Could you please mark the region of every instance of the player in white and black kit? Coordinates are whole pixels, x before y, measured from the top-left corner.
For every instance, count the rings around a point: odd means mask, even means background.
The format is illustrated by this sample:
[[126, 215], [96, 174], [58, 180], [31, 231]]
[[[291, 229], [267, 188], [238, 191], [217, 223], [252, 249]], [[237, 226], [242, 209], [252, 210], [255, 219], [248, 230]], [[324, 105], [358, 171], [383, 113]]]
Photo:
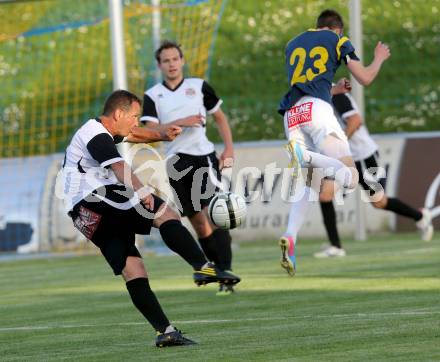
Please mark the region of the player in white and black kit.
[[182, 130], [175, 125], [161, 131], [137, 127], [141, 111], [141, 100], [134, 95], [124, 90], [112, 92], [105, 104], [103, 114], [99, 117], [88, 120], [74, 135], [66, 151], [63, 167], [63, 184], [65, 207], [75, 226], [79, 230], [98, 247], [116, 275], [122, 275], [133, 303], [158, 333], [156, 341], [157, 347], [194, 344], [171, 325], [149, 285], [149, 281], [140, 254], [135, 245], [135, 234], [149, 234], [151, 227], [158, 228], [164, 241], [169, 248], [178, 254], [194, 268], [194, 280], [198, 285], [212, 282], [235, 283], [239, 281], [231, 274], [221, 271], [206, 260], [205, 256], [189, 232], [181, 223], [179, 215], [166, 205], [163, 200], [151, 193], [151, 189], [143, 185], [120, 155], [115, 145], [125, 137], [130, 142], [168, 140], [174, 139]]
[[[183, 72], [184, 60], [182, 50], [177, 43], [170, 41], [164, 41], [155, 53], [158, 66], [161, 70], [163, 77], [163, 82], [155, 85], [144, 93], [143, 108], [141, 121], [150, 127], [158, 129], [171, 124], [183, 127], [182, 135], [167, 144], [168, 168], [169, 182], [177, 197], [176, 201], [183, 216], [188, 217], [198, 236], [200, 244], [208, 259], [213, 262], [222, 270], [231, 270], [232, 253], [231, 248], [231, 239], [229, 231], [215, 228], [210, 222], [207, 213], [207, 207], [212, 198], [221, 178], [220, 170], [224, 167], [232, 167], [234, 158], [232, 136], [227, 119], [220, 107], [222, 103], [211, 86], [204, 79], [194, 78], [184, 78]], [[225, 149], [218, 160], [215, 152], [213, 143], [208, 140], [205, 127], [207, 114], [212, 115], [217, 124], [220, 135], [224, 142]], [[233, 290], [231, 285], [227, 286], [220, 284], [219, 295], [230, 294]]]
[[[372, 199], [372, 205], [376, 208], [387, 210], [406, 217], [411, 218], [415, 221], [418, 228], [421, 232], [421, 236], [423, 240], [427, 241], [431, 240], [433, 233], [433, 229], [430, 212], [426, 209], [418, 210], [408, 205], [397, 198], [387, 197], [384, 192], [386, 184], [386, 178], [378, 178], [375, 176], [378, 165], [378, 146], [371, 137], [366, 126], [362, 121], [358, 108], [353, 98], [349, 93], [333, 95], [332, 100], [335, 113], [345, 132], [349, 142], [350, 150], [360, 177], [359, 183]], [[342, 248], [338, 232], [336, 222], [336, 216], [333, 202], [334, 192], [333, 182], [326, 179], [323, 183], [320, 194], [320, 204], [327, 233], [331, 244], [325, 247], [320, 251], [315, 253], [315, 257], [338, 257], [345, 256], [347, 252]]]

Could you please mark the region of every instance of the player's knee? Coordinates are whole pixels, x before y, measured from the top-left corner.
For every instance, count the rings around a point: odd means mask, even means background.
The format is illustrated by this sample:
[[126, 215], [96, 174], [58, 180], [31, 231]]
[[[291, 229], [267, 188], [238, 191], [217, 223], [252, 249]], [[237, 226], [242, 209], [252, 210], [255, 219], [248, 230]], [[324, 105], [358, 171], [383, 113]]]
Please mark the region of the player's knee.
[[332, 180], [327, 179], [323, 179], [321, 183], [321, 186], [319, 196], [319, 201], [322, 202], [328, 202], [332, 201], [334, 197], [336, 192], [337, 184]]
[[147, 278], [147, 275], [142, 259], [138, 257], [128, 256], [126, 260], [126, 264], [123, 270], [122, 271], [122, 275], [125, 281], [129, 281], [138, 278]]
[[387, 203], [387, 199], [385, 198], [381, 198], [380, 200], [374, 201], [373, 200], [372, 205], [376, 208], [380, 209], [384, 209], [386, 207]]
[[201, 225], [200, 227], [196, 229], [197, 236], [200, 238], [205, 238], [212, 234], [213, 230], [211, 226], [209, 225]]
[[203, 238], [207, 237], [212, 234], [213, 230], [206, 215], [202, 212], [197, 213], [197, 214], [190, 218], [191, 223], [199, 238]]
[[346, 187], [346, 188], [351, 190], [355, 189], [359, 182], [359, 174], [356, 168], [354, 167], [350, 167], [351, 177], [351, 178]]
[[176, 211], [166, 204], [164, 203], [159, 209], [156, 214], [154, 219], [153, 226], [159, 228], [161, 224], [162, 224], [167, 221], [172, 220], [176, 220], [180, 221], [180, 216]]
[[333, 192], [331, 192], [328, 190], [322, 190], [319, 195], [319, 201], [322, 202], [328, 202], [332, 201], [334, 194], [333, 196]]
[[176, 220], [180, 220], [180, 215], [173, 209], [170, 206], [166, 205], [165, 204], [164, 214], [163, 214], [166, 219], [169, 220], [175, 219]]

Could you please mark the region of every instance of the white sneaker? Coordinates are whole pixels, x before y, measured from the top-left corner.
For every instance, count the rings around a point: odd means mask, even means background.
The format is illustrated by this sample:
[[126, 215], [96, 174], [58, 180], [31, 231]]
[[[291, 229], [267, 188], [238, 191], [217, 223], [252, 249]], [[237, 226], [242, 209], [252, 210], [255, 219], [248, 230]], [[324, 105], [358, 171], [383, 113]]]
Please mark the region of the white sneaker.
[[346, 253], [344, 249], [335, 247], [336, 246], [329, 245], [322, 250], [318, 252], [314, 253], [314, 257], [319, 258], [338, 257], [345, 257]]
[[424, 241], [431, 241], [433, 236], [434, 231], [432, 223], [432, 217], [431, 213], [428, 209], [424, 208], [419, 211], [421, 211], [423, 216], [422, 219], [415, 223], [417, 227], [420, 231], [421, 235], [421, 239]]

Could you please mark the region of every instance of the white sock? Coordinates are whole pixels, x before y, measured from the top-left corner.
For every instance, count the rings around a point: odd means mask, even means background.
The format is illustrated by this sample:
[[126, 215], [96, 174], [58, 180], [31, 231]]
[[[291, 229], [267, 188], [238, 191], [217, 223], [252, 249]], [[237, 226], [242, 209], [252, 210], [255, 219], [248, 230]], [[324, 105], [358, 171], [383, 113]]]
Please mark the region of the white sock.
[[171, 325], [170, 325], [165, 329], [164, 333], [167, 334], [165, 333], [170, 333], [176, 331], [175, 327]]
[[[337, 159], [318, 153], [309, 150], [303, 149], [303, 155], [305, 162], [309, 164], [314, 168], [318, 168], [323, 169], [326, 176], [333, 176], [336, 182], [341, 186], [345, 188], [352, 188], [353, 179], [352, 172], [346, 165]], [[332, 171], [329, 175], [327, 171]]]
[[[295, 245], [296, 245], [297, 235], [300, 229], [304, 222], [307, 212], [309, 209], [310, 205], [313, 201], [310, 200], [310, 195], [312, 191], [310, 187], [304, 185], [303, 197], [299, 201], [292, 202], [289, 213], [287, 229], [284, 235], [292, 237]], [[297, 190], [297, 192], [302, 192], [302, 190]]]

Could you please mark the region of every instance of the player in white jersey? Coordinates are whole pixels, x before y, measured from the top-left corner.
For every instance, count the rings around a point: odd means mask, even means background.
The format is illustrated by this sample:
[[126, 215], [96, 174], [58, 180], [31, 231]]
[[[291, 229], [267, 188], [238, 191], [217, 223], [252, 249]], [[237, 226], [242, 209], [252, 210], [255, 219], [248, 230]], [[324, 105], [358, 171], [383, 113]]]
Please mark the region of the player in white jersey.
[[[184, 78], [183, 67], [185, 62], [180, 45], [171, 41], [164, 41], [156, 51], [155, 56], [163, 77], [163, 82], [157, 84], [145, 92], [141, 121], [152, 128], [161, 129], [165, 126], [170, 124], [179, 126], [183, 128], [182, 134], [173, 141], [167, 144], [167, 156], [169, 157], [167, 165], [170, 184], [175, 193], [177, 203], [182, 215], [188, 217], [198, 236], [200, 244], [208, 259], [214, 262], [222, 270], [231, 270], [232, 253], [231, 248], [231, 239], [229, 231], [215, 228], [210, 221], [207, 215], [207, 207], [214, 194], [221, 179], [220, 169], [233, 167], [234, 158], [232, 136], [227, 119], [221, 108], [222, 100], [218, 98], [212, 87], [205, 80], [198, 78]], [[206, 114], [212, 115], [216, 123], [224, 144], [224, 150], [218, 159], [215, 152], [213, 143], [209, 141], [206, 135]], [[233, 290], [232, 286], [220, 285], [219, 295], [229, 295]]]
[[[353, 46], [348, 38], [343, 35], [344, 24], [341, 15], [334, 10], [326, 9], [318, 16], [315, 29], [309, 29], [290, 40], [285, 49], [285, 62], [289, 89], [280, 103], [279, 112], [283, 115], [286, 138], [288, 139], [288, 150], [291, 157], [291, 167], [297, 170], [301, 168], [319, 170], [323, 171], [325, 176], [332, 176], [340, 188], [353, 188], [357, 185], [358, 177], [347, 140], [333, 113], [331, 102], [331, 91], [334, 75], [341, 64], [345, 63], [351, 74], [363, 85], [369, 85], [377, 76], [383, 63], [390, 55], [389, 47], [379, 42], [375, 48], [373, 61], [367, 66], [363, 66], [356, 54]], [[281, 265], [289, 275], [294, 275], [296, 266], [295, 248], [298, 232], [303, 223], [310, 204], [319, 188], [313, 189], [310, 182], [303, 182], [298, 176], [295, 185], [295, 201], [291, 204], [287, 228], [279, 240], [281, 251]]]
[[120, 155], [115, 145], [125, 137], [130, 142], [168, 140], [174, 139], [181, 131], [179, 127], [172, 125], [160, 131], [137, 127], [141, 111], [141, 100], [134, 95], [124, 90], [112, 92], [105, 104], [103, 114], [96, 118], [88, 120], [74, 135], [66, 151], [63, 167], [63, 186], [66, 209], [77, 229], [97, 246], [113, 270], [115, 275], [122, 275], [133, 303], [158, 333], [156, 343], [157, 347], [194, 344], [171, 325], [151, 289], [141, 256], [135, 245], [135, 234], [149, 234], [151, 227], [158, 228], [166, 245], [191, 265], [194, 269], [193, 278], [197, 285], [213, 282], [236, 283], [240, 280], [231, 273], [223, 272], [206, 260], [205, 256], [189, 232], [181, 223], [179, 215], [163, 202], [163, 200], [151, 193], [151, 189], [143, 185]]
[[[372, 199], [371, 203], [376, 208], [387, 210], [402, 216], [413, 219], [421, 233], [422, 240], [428, 241], [432, 239], [433, 231], [430, 212], [426, 209], [417, 210], [397, 198], [388, 197], [385, 193], [386, 178], [377, 178], [376, 173], [378, 166], [378, 146], [370, 135], [366, 126], [363, 122], [355, 101], [350, 93], [334, 95], [332, 99], [335, 113], [347, 136], [354, 161], [360, 177], [359, 183]], [[341, 257], [347, 255], [341, 244], [336, 223], [336, 216], [333, 201], [335, 191], [333, 181], [324, 180], [320, 194], [320, 205], [330, 245], [324, 246], [322, 250], [314, 254], [317, 258], [334, 257]]]

